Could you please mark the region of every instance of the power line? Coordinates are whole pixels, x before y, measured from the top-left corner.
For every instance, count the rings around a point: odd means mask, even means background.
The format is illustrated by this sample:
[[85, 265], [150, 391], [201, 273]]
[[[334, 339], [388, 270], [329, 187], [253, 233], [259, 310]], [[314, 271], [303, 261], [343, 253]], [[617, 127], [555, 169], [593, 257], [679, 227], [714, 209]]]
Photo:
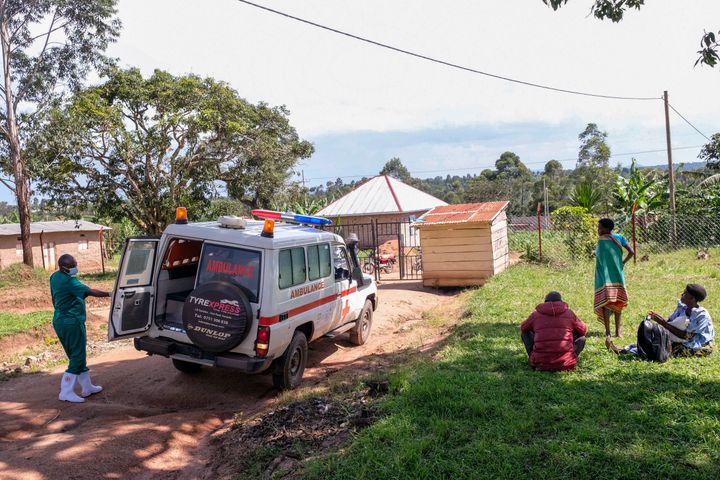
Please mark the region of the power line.
[[491, 73], [464, 66], [418, 53], [396, 47], [337, 29], [308, 20], [280, 11], [245, 0], [237, 0], [238, 2], [312, 26], [376, 46], [438, 64], [465, 71], [518, 84], [562, 93], [607, 99], [640, 101], [653, 100], [661, 100], [661, 97], [631, 97], [610, 95], [591, 93], [555, 87], [522, 80]]
[[[477, 170], [480, 168], [493, 168], [494, 164], [490, 165], [459, 168], [415, 171], [409, 172], [413, 175], [459, 171], [464, 171]], [[339, 178], [343, 179], [358, 178], [371, 178], [377, 174], [366, 174], [364, 175], [345, 175], [329, 177], [319, 177], [305, 178], [305, 181], [322, 180], [333, 180]], [[664, 153], [667, 149], [659, 149], [657, 150], [650, 150], [612, 154], [610, 158], [621, 156], [628, 156], [652, 153]], [[672, 151], [679, 150], [684, 150], [704, 147], [701, 145], [692, 145], [694, 146], [675, 147]], [[533, 161], [524, 163], [524, 165], [544, 165], [548, 161]], [[559, 162], [577, 161], [576, 157], [557, 160]]]
[[669, 107], [689, 125], [698, 133], [708, 140], [708, 142], [712, 140], [702, 132], [678, 111], [673, 105], [668, 103]]

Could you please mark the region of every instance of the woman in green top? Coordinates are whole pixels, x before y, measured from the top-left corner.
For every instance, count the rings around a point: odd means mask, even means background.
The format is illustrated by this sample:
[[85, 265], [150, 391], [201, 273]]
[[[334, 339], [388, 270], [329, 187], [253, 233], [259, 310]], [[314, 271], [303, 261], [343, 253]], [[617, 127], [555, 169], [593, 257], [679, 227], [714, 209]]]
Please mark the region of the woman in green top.
[[[618, 234], [611, 234], [614, 227], [614, 222], [608, 218], [599, 219], [598, 228], [599, 239], [596, 251], [595, 286], [594, 303], [594, 311], [605, 327], [605, 333], [606, 337], [610, 336], [610, 312], [613, 312], [615, 319], [615, 333], [618, 338], [621, 334], [621, 313], [628, 303], [628, 295], [625, 287], [624, 270], [624, 264], [634, 256], [634, 252], [624, 237]], [[628, 251], [627, 255], [623, 260], [623, 247]]]
[[[85, 298], [89, 296], [98, 297], [110, 297], [109, 292], [92, 289], [75, 278], [78, 272], [77, 261], [70, 254], [64, 254], [58, 260], [58, 270], [50, 276], [50, 286], [54, 309], [53, 327], [69, 360], [69, 365], [61, 380], [60, 400], [80, 403], [85, 401], [83, 397], [100, 392], [103, 388], [92, 384], [86, 360]], [[76, 383], [81, 385], [81, 396], [77, 395], [74, 390]]]

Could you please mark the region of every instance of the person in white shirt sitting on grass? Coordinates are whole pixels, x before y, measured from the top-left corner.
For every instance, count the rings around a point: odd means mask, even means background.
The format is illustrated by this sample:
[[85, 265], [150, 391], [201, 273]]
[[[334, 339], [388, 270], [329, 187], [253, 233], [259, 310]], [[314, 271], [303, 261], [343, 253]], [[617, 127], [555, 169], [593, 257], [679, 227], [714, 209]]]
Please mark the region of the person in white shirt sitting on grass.
[[[672, 345], [672, 356], [679, 357], [706, 356], [714, 352], [714, 329], [711, 316], [708, 311], [699, 304], [707, 297], [706, 290], [699, 284], [688, 284], [682, 294], [675, 311], [666, 319], [654, 311], [648, 312], [648, 317], [653, 320], [668, 332]], [[606, 344], [609, 349], [616, 353], [635, 353], [632, 345], [621, 350], [613, 344], [608, 337]]]

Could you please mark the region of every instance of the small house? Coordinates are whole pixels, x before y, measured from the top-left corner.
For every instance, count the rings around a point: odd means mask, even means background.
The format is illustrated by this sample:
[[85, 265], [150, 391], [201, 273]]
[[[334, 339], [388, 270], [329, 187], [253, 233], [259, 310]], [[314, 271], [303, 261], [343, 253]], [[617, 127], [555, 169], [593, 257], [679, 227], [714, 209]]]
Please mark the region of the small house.
[[435, 207], [422, 216], [415, 225], [420, 232], [420, 240], [422, 248], [422, 267], [423, 285], [428, 286], [470, 286], [483, 285], [489, 277], [505, 270], [509, 265], [506, 209], [508, 205], [507, 201], [451, 205]]
[[[61, 221], [31, 222], [31, 243], [33, 251], [34, 266], [53, 271], [57, 269], [57, 260], [60, 255], [67, 253], [75, 257], [80, 271], [99, 271], [102, 267], [104, 248], [102, 232], [111, 228], [83, 220], [66, 220]], [[23, 252], [20, 234], [20, 224], [0, 224], [0, 269], [5, 268], [14, 263], [21, 263], [23, 259]]]

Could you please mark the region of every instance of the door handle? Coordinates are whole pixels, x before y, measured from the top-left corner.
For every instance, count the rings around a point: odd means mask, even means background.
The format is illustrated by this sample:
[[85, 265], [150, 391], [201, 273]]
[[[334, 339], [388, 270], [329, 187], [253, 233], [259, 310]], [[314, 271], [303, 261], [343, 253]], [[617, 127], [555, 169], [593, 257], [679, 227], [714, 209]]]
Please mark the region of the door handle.
[[129, 291], [125, 291], [123, 294], [124, 297], [129, 298], [133, 296], [136, 292], [135, 290], [131, 290]]

